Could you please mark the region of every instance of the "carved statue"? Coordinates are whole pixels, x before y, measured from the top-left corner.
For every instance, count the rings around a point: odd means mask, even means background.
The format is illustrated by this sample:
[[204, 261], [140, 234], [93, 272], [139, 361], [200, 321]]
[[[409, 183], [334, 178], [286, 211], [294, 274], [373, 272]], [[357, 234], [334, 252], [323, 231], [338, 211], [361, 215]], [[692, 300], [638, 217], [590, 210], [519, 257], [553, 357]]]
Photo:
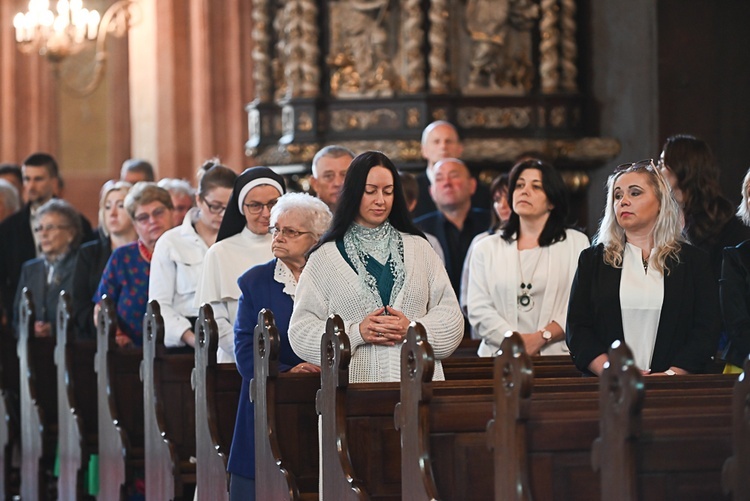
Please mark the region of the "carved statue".
[[534, 72], [531, 60], [531, 47], [530, 32], [538, 15], [538, 6], [531, 0], [468, 0], [466, 8], [466, 27], [472, 41], [470, 67], [467, 92], [472, 93], [517, 94], [526, 93], [530, 90]]
[[331, 3], [331, 46], [328, 64], [334, 69], [331, 79], [331, 93], [338, 97], [389, 97], [393, 95], [397, 80], [391, 62], [388, 49], [388, 33], [385, 27], [388, 14], [389, 0], [351, 0]]

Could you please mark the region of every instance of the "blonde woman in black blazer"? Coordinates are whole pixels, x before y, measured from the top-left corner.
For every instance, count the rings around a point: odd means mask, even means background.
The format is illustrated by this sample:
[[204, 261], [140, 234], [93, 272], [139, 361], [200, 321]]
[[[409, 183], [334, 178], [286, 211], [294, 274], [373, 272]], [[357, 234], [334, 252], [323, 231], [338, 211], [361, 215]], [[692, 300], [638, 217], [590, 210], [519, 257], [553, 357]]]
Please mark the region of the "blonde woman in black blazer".
[[615, 340], [625, 341], [636, 354], [636, 363], [645, 374], [673, 375], [703, 372], [715, 353], [720, 327], [720, 312], [717, 286], [707, 254], [682, 240], [678, 207], [665, 180], [650, 160], [622, 166], [609, 178], [607, 205], [593, 246], [581, 253], [572, 289], [567, 319], [567, 341], [576, 366], [584, 372], [600, 374], [607, 359], [607, 350]]

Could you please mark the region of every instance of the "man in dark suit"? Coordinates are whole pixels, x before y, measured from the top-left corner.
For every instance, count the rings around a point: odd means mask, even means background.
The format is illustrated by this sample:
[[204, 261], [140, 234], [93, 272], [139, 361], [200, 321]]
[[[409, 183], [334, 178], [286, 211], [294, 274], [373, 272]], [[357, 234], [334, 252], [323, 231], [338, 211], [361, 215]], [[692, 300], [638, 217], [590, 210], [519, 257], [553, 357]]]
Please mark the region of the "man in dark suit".
[[[421, 140], [421, 153], [427, 164], [425, 171], [420, 173], [416, 176], [419, 187], [419, 197], [412, 215], [416, 218], [438, 210], [431, 192], [431, 187], [435, 180], [434, 167], [437, 162], [449, 158], [460, 158], [463, 152], [463, 145], [456, 129], [451, 123], [443, 120], [438, 120], [430, 124], [424, 129]], [[474, 207], [485, 209], [489, 209], [492, 202], [488, 187], [478, 182], [471, 200]]]
[[[37, 209], [53, 197], [60, 184], [58, 164], [51, 155], [44, 153], [34, 153], [25, 160], [22, 166], [24, 194], [27, 202], [22, 209], [0, 223], [0, 294], [5, 322], [9, 324], [17, 312], [12, 311], [12, 304], [19, 281], [22, 263], [38, 256], [38, 243], [32, 229]], [[83, 228], [83, 240], [88, 241], [94, 237], [90, 223], [81, 215]]]
[[471, 197], [476, 192], [477, 180], [472, 177], [466, 165], [460, 160], [453, 158], [447, 158], [436, 163], [434, 167], [434, 181], [430, 187], [432, 197], [435, 201], [438, 210], [415, 219], [415, 223], [424, 231], [433, 234], [438, 240], [442, 248], [449, 277], [457, 296], [460, 297], [460, 283], [464, 260], [471, 242], [476, 235], [489, 229], [490, 220], [489, 211], [472, 207]]

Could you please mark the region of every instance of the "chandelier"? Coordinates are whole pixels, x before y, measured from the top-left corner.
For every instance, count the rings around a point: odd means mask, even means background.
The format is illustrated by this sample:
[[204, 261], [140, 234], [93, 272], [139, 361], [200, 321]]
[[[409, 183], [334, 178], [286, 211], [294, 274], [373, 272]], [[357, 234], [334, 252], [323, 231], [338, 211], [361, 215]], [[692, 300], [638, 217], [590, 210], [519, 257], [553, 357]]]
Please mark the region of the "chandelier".
[[109, 33], [122, 37], [134, 23], [136, 0], [120, 0], [111, 5], [102, 16], [97, 10], [84, 8], [82, 0], [58, 0], [53, 11], [48, 0], [29, 0], [27, 13], [17, 13], [13, 21], [16, 41], [20, 50], [25, 53], [37, 53], [52, 62], [59, 75], [59, 64], [68, 57], [79, 53], [85, 49], [93, 47], [95, 51], [93, 74], [88, 83], [75, 87], [67, 86], [67, 89], [80, 96], [90, 95], [96, 88], [102, 79], [107, 57], [106, 49], [106, 40]]

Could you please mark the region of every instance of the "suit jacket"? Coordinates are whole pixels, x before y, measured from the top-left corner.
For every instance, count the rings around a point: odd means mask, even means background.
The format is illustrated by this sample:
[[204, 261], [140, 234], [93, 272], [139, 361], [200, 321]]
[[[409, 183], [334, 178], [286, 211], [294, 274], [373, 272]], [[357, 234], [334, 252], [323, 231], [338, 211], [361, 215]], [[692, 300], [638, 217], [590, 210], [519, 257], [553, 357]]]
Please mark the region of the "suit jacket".
[[729, 341], [724, 353], [724, 359], [738, 367], [742, 367], [750, 351], [750, 239], [735, 247], [724, 248], [721, 278], [719, 282], [722, 313], [725, 328]]
[[104, 269], [112, 253], [110, 238], [99, 233], [99, 238], [94, 241], [88, 242], [81, 246], [78, 252], [72, 284], [73, 318], [77, 339], [95, 339], [96, 331], [93, 321], [94, 304], [92, 298], [98, 287]]
[[[35, 243], [31, 228], [31, 209], [30, 204], [26, 204], [22, 209], [4, 220], [0, 224], [0, 298], [9, 321], [18, 313], [13, 310], [14, 297], [18, 286], [21, 269], [24, 262], [37, 257]], [[95, 236], [87, 219], [81, 215], [82, 229], [82, 242], [92, 240]]]
[[[72, 250], [55, 267], [55, 282], [47, 285], [47, 271], [44, 258], [37, 258], [26, 262], [23, 266], [13, 304], [13, 308], [16, 314], [21, 300], [21, 292], [24, 287], [28, 288], [31, 293], [35, 308], [35, 320], [49, 322], [52, 326], [52, 335], [55, 336], [56, 317], [59, 295], [62, 290], [70, 290], [72, 286], [73, 271], [76, 259], [76, 251]], [[17, 318], [14, 322], [14, 331], [18, 337]]]
[[462, 239], [458, 255], [451, 250], [446, 231], [446, 224], [450, 224], [441, 212], [437, 211], [415, 219], [415, 224], [425, 232], [432, 234], [438, 241], [442, 249], [446, 268], [452, 285], [458, 297], [460, 293], [461, 275], [465, 258], [472, 240], [477, 235], [487, 230], [490, 224], [490, 216], [488, 210], [472, 208], [467, 215], [461, 234]]
[[[664, 276], [664, 296], [651, 365], [652, 372], [663, 372], [673, 365], [692, 373], [703, 372], [716, 351], [720, 328], [720, 311], [717, 284], [712, 272], [709, 257], [706, 253], [684, 242], [679, 255], [679, 263], [668, 262], [670, 273]], [[577, 367], [588, 373], [588, 365], [600, 354], [606, 353], [615, 340], [624, 340], [619, 292], [622, 270], [605, 264], [603, 260], [603, 244], [585, 250], [581, 253], [575, 278], [572, 287], [567, 319], [566, 335], [571, 354]]]

